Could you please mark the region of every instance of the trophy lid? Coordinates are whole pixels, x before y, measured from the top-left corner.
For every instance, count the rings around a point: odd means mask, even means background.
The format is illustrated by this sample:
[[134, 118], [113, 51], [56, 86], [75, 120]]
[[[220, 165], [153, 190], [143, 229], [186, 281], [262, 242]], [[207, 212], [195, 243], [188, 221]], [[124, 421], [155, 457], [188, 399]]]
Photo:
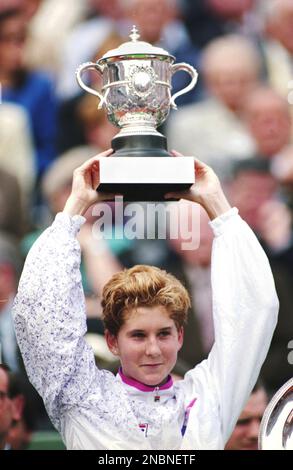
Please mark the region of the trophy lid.
[[124, 56], [142, 56], [141, 59], [144, 56], [161, 56], [168, 57], [173, 60], [176, 58], [170, 54], [162, 48], [157, 47], [153, 46], [149, 43], [142, 41], [138, 40], [140, 36], [137, 29], [134, 24], [129, 37], [132, 40], [121, 44], [118, 48], [106, 52], [100, 60], [103, 61], [112, 58]]

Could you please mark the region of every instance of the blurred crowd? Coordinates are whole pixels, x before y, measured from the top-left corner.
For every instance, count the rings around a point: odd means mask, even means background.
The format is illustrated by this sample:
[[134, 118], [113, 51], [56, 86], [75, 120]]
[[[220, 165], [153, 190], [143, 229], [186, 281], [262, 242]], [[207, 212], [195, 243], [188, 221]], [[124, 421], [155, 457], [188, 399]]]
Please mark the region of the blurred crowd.
[[[200, 78], [194, 90], [178, 99], [178, 111], [172, 111], [164, 125], [169, 147], [189, 156], [195, 156], [210, 165], [219, 176], [231, 201], [259, 238], [271, 264], [280, 301], [280, 316], [267, 359], [260, 374], [269, 397], [293, 375], [293, 365], [289, 363], [289, 343], [293, 338], [293, 248], [292, 225], [293, 193], [293, 0], [0, 0], [0, 339], [2, 362], [9, 366], [13, 378], [18, 377], [16, 396], [21, 396], [20, 404], [10, 414], [9, 444], [2, 436], [8, 432], [0, 412], [0, 445], [22, 449], [28, 444], [32, 431], [51, 426], [37, 397], [28, 385], [14, 333], [11, 310], [24, 260], [33, 242], [63, 208], [70, 191], [73, 170], [90, 157], [111, 146], [111, 140], [118, 131], [108, 120], [105, 110], [97, 110], [97, 99], [81, 90], [76, 83], [75, 70], [81, 63], [98, 59], [107, 51], [126, 41], [133, 24], [137, 26], [141, 39], [163, 48], [176, 57], [176, 62], [186, 62], [197, 68]], [[98, 242], [91, 236], [95, 218], [90, 213], [79, 235], [82, 252], [82, 271], [88, 319], [88, 341], [92, 345], [98, 365], [117, 371], [117, 361], [107, 351], [103, 336], [99, 298], [104, 284], [118, 269], [136, 264], [157, 265], [175, 274], [189, 289], [193, 302], [183, 346], [175, 372], [181, 378], [187, 370], [205, 358], [214, 340], [210, 278], [212, 234], [205, 214], [200, 217], [200, 247], [195, 251], [182, 250], [181, 240], [129, 240], [113, 236]], [[189, 77], [182, 72], [173, 79], [173, 91], [178, 91], [188, 83]], [[96, 76], [88, 75], [88, 84], [98, 89], [101, 85]], [[6, 370], [0, 368], [0, 375], [8, 387]], [[16, 431], [21, 435], [15, 445], [11, 442]], [[0, 388], [0, 410], [5, 397]], [[249, 338], [243, 348], [249, 348]]]

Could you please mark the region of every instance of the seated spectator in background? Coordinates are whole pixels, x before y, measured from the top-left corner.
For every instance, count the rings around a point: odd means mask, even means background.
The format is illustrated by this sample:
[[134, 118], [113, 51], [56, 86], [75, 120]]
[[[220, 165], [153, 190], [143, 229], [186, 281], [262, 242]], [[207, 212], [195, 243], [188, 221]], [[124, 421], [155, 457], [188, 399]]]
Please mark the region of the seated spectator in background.
[[229, 186], [230, 194], [234, 204], [238, 207], [241, 215], [252, 228], [257, 233], [261, 232], [261, 221], [260, 212], [263, 206], [269, 202], [278, 200], [278, 184], [276, 180], [270, 172], [270, 164], [268, 160], [257, 158], [252, 158], [235, 164], [234, 168], [233, 177], [230, 182]]
[[19, 412], [18, 418], [13, 420], [7, 438], [7, 442], [11, 450], [26, 450], [31, 442], [32, 436], [37, 427], [38, 409], [40, 399], [31, 385], [26, 378], [23, 377], [18, 374], [12, 374], [11, 381], [11, 394]]
[[0, 364], [0, 450], [6, 450], [10, 448], [9, 444], [7, 442], [8, 437], [13, 421], [20, 419], [21, 411], [14, 400], [11, 388], [11, 373], [8, 367], [1, 363]]
[[19, 106], [14, 104], [2, 103], [0, 107], [0, 127], [1, 131], [0, 148], [0, 169], [9, 172], [12, 176], [17, 178], [18, 183], [21, 190], [21, 196], [23, 209], [26, 209], [31, 195], [36, 174], [36, 168], [35, 159], [29, 123], [29, 119], [25, 110]]
[[5, 171], [0, 168], [0, 230], [5, 231], [8, 235], [12, 235], [15, 237], [22, 237], [24, 230], [24, 224], [26, 216], [22, 211], [21, 191], [16, 177]]
[[259, 381], [258, 381], [253, 389], [249, 399], [244, 408], [238, 420], [230, 438], [225, 446], [225, 450], [258, 450], [258, 437], [260, 429], [260, 425], [263, 415], [268, 403], [268, 397], [266, 391]]
[[257, 84], [260, 68], [260, 60], [257, 53], [249, 41], [239, 36], [232, 35], [212, 41], [203, 52], [202, 61], [202, 70], [207, 88], [211, 96], [200, 103], [187, 106], [173, 114], [167, 124], [169, 148], [177, 148], [185, 155], [194, 155], [213, 167], [222, 178], [227, 178], [230, 174], [234, 162], [246, 158], [252, 154], [254, 150], [253, 142], [245, 127], [241, 114], [243, 104], [248, 94]]
[[29, 71], [25, 64], [25, 58], [24, 56], [27, 33], [27, 24], [21, 9], [12, 9], [0, 13], [0, 79], [2, 86], [2, 96], [3, 102], [9, 102], [17, 104], [24, 107], [28, 113], [30, 119], [30, 123], [36, 155], [36, 167], [37, 177], [39, 178], [55, 157], [56, 119], [56, 101], [53, 90], [53, 86], [49, 79], [45, 75], [38, 72]]
[[255, 89], [247, 96], [244, 106], [244, 115], [247, 126], [255, 143], [255, 152], [258, 157], [271, 158], [283, 150], [289, 145], [291, 138], [291, 128], [292, 124], [288, 101], [271, 88], [263, 86]]
[[22, 363], [20, 357], [14, 330], [13, 321], [11, 314], [12, 306], [18, 283], [19, 276], [22, 266], [22, 261], [17, 246], [10, 237], [0, 232], [0, 348], [2, 356], [2, 360], [6, 363], [13, 372], [20, 371]]

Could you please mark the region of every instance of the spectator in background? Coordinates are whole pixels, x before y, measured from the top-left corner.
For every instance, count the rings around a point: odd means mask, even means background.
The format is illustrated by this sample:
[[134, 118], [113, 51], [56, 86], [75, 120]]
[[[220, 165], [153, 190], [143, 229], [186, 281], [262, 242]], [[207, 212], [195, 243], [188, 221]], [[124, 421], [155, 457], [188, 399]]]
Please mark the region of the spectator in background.
[[31, 441], [33, 433], [36, 429], [37, 425], [38, 409], [38, 404], [40, 400], [33, 388], [30, 384], [27, 379], [17, 374], [13, 374], [11, 378], [11, 394], [19, 412], [18, 419], [13, 419], [7, 438], [7, 442], [11, 450], [26, 450], [28, 447]]
[[12, 237], [20, 238], [23, 234], [25, 226], [25, 215], [22, 211], [21, 191], [16, 177], [5, 171], [0, 168], [0, 230], [5, 231], [8, 236], [14, 236]]
[[11, 9], [0, 13], [0, 80], [2, 84], [2, 98], [4, 102], [9, 102], [17, 104], [24, 107], [28, 113], [31, 127], [36, 155], [36, 167], [37, 177], [40, 178], [44, 171], [50, 164], [55, 157], [56, 119], [56, 102], [51, 82], [46, 76], [38, 72], [31, 72], [26, 68], [24, 55], [27, 32], [27, 25], [26, 20], [21, 9]]
[[2, 358], [13, 372], [20, 371], [22, 363], [20, 357], [14, 330], [13, 321], [11, 311], [17, 287], [19, 275], [22, 267], [21, 259], [16, 244], [12, 241], [11, 237], [8, 238], [5, 234], [0, 232], [0, 343], [2, 355]]
[[[281, 174], [285, 167], [281, 162], [286, 160], [278, 156], [284, 154], [290, 149], [292, 121], [288, 102], [281, 95], [271, 88], [263, 86], [252, 91], [247, 98], [244, 107], [244, 118], [248, 128], [255, 143], [255, 158], [268, 160], [267, 170], [274, 171], [275, 179], [271, 176], [266, 176], [266, 178], [271, 180], [272, 185], [276, 187], [279, 177], [276, 175], [280, 174], [280, 182], [282, 179]], [[290, 185], [285, 186], [283, 185], [278, 189], [285, 202], [292, 206], [293, 197]], [[281, 234], [282, 230], [281, 226], [285, 229], [286, 217], [278, 217], [279, 223], [271, 225], [271, 231], [274, 226], [274, 233], [277, 229]], [[255, 188], [258, 193], [254, 196], [248, 196], [249, 200], [255, 197], [255, 201], [251, 203], [259, 210], [255, 204], [263, 190], [261, 187]], [[275, 212], [274, 208], [271, 212]]]
[[187, 106], [172, 115], [168, 123], [168, 141], [170, 148], [178, 148], [182, 154], [196, 156], [209, 165], [223, 178], [230, 176], [234, 163], [251, 155], [254, 151], [254, 145], [242, 119], [242, 108], [248, 94], [257, 85], [260, 69], [260, 59], [251, 42], [240, 36], [232, 35], [213, 40], [203, 52], [202, 61], [202, 70], [205, 82], [210, 95], [207, 99], [200, 103]]
[[268, 403], [268, 397], [266, 391], [259, 381], [258, 381], [253, 389], [249, 399], [244, 408], [238, 420], [230, 438], [225, 446], [225, 450], [258, 450], [258, 438], [260, 427], [260, 425], [263, 415]]
[[233, 175], [230, 182], [230, 194], [233, 200], [233, 204], [237, 206], [241, 215], [247, 223], [251, 226], [253, 230], [259, 234], [261, 230], [260, 224], [261, 224], [260, 212], [262, 207], [270, 201], [274, 201], [278, 200], [278, 184], [276, 180], [270, 172], [270, 165], [269, 160], [257, 158], [252, 158], [235, 164]]
[[256, 153], [259, 157], [268, 158], [270, 159], [286, 148], [289, 144], [291, 139], [291, 130], [292, 122], [288, 102], [274, 90], [268, 87], [263, 86], [257, 88], [247, 95], [244, 105], [244, 114], [247, 126], [255, 143]]
[[26, 211], [31, 196], [36, 174], [35, 161], [29, 122], [29, 118], [25, 110], [18, 105], [7, 103], [2, 103], [0, 107], [0, 127], [1, 131], [0, 148], [0, 169], [6, 171], [16, 178], [20, 188], [21, 192], [22, 207]]
[[7, 440], [11, 426], [14, 420], [19, 420], [22, 411], [18, 408], [17, 404], [13, 398], [11, 387], [11, 374], [8, 367], [1, 363], [0, 364], [0, 450], [6, 450], [10, 448], [7, 442]]

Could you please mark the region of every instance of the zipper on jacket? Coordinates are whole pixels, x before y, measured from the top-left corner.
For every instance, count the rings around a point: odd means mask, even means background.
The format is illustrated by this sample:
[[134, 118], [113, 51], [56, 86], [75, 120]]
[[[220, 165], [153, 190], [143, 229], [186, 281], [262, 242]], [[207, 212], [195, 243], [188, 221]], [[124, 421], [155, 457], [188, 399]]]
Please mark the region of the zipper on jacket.
[[155, 402], [159, 402], [160, 400], [159, 391], [159, 387], [157, 387], [159, 386], [155, 387], [154, 392], [154, 400]]

